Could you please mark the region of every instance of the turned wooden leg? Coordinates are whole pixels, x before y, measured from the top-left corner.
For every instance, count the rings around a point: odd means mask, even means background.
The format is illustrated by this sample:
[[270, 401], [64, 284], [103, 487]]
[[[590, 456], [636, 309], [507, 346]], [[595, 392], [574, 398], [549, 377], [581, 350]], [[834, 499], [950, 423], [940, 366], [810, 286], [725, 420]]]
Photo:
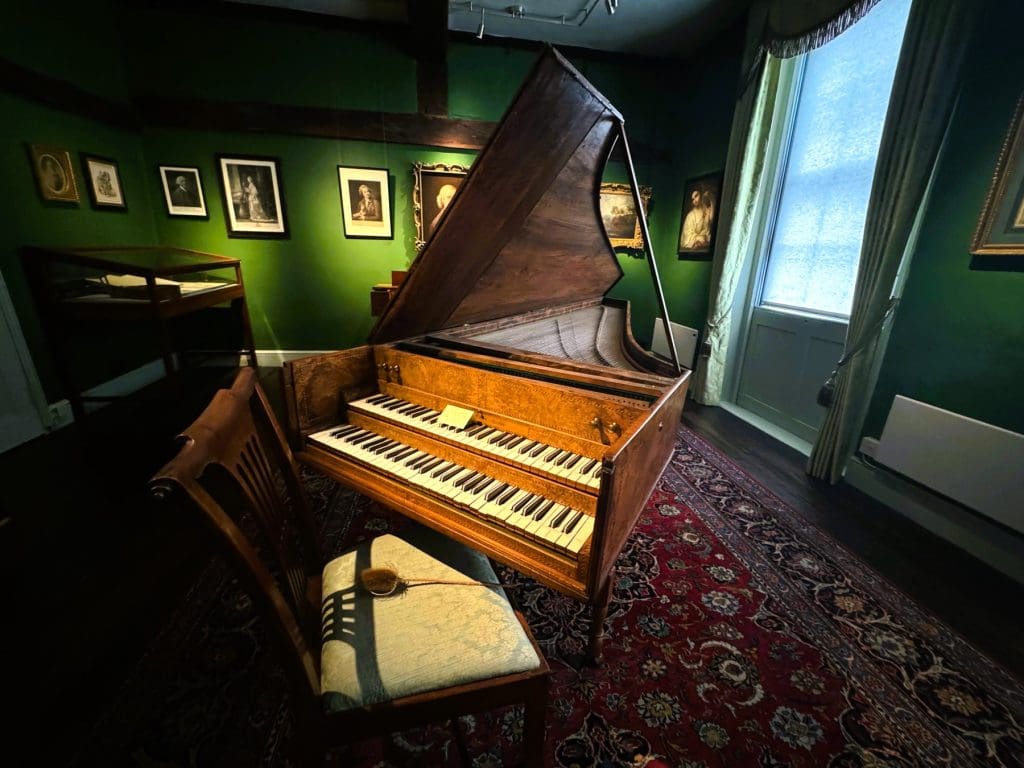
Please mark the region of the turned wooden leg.
[[591, 626], [588, 655], [588, 662], [594, 666], [599, 666], [602, 660], [603, 627], [608, 611], [611, 593], [612, 573], [602, 581], [598, 591], [594, 596], [591, 602]]

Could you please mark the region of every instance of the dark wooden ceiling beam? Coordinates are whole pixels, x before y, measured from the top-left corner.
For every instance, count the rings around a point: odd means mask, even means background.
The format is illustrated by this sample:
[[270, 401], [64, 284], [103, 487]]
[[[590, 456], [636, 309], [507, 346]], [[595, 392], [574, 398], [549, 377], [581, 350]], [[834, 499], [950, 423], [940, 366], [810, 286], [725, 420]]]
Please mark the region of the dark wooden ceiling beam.
[[392, 113], [283, 105], [254, 102], [229, 102], [195, 99], [170, 99], [160, 96], [146, 96], [135, 101], [143, 124], [167, 126], [192, 130], [281, 134], [331, 139], [371, 141], [476, 150], [482, 148], [496, 127], [494, 122], [457, 119], [410, 113]]
[[448, 32], [448, 0], [407, 0], [407, 8], [411, 48], [417, 63], [417, 90], [418, 110], [422, 115], [448, 116], [448, 85], [447, 62]]

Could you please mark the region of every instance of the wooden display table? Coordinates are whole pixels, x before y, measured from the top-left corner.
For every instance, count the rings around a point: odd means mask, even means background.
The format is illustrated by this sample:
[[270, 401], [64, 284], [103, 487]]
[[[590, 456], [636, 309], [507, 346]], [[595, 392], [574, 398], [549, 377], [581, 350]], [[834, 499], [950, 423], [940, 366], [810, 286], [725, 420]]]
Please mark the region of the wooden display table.
[[185, 351], [176, 347], [170, 321], [215, 305], [229, 304], [241, 313], [242, 339], [241, 353], [246, 355], [251, 366], [256, 367], [256, 358], [239, 259], [190, 250], [163, 246], [54, 249], [29, 246], [23, 249], [23, 262], [38, 305], [45, 331], [53, 349], [57, 372], [76, 419], [80, 421], [85, 416], [84, 403], [90, 401], [111, 401], [117, 396], [84, 396], [71, 363], [67, 338], [69, 329], [79, 322], [94, 321], [122, 326], [149, 321], [157, 335], [166, 378], [177, 385]]

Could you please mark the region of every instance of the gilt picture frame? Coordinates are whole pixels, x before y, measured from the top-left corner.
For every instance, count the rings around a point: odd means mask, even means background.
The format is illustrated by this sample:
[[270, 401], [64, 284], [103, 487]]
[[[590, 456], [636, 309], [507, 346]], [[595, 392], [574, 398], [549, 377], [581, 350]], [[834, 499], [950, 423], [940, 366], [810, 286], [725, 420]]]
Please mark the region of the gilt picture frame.
[[414, 185], [413, 190], [413, 212], [416, 231], [416, 250], [421, 251], [444, 217], [451, 202], [468, 174], [468, 166], [453, 164], [426, 164], [417, 161], [413, 166]]
[[90, 154], [82, 153], [81, 157], [85, 182], [93, 209], [122, 211], [126, 210], [125, 196], [119, 173], [117, 161], [112, 159]]
[[[600, 185], [600, 213], [603, 224], [612, 248], [642, 249], [644, 245], [639, 218], [636, 209], [631, 186], [627, 184], [605, 182]], [[649, 210], [652, 193], [651, 187], [642, 184], [639, 189], [639, 195], [645, 215]]]
[[288, 234], [281, 180], [280, 163], [276, 158], [232, 155], [217, 155], [228, 236], [234, 238], [286, 238]]
[[342, 213], [343, 229], [346, 238], [375, 238], [392, 239], [394, 235], [391, 216], [391, 200], [388, 169], [384, 168], [373, 168], [342, 166], [338, 165], [338, 172]]
[[1024, 93], [1018, 101], [1000, 151], [995, 170], [970, 247], [970, 254], [985, 256], [993, 255], [1014, 256], [1024, 255]]
[[45, 144], [29, 144], [27, 147], [40, 196], [46, 201], [78, 204], [80, 197], [69, 151], [61, 147]]

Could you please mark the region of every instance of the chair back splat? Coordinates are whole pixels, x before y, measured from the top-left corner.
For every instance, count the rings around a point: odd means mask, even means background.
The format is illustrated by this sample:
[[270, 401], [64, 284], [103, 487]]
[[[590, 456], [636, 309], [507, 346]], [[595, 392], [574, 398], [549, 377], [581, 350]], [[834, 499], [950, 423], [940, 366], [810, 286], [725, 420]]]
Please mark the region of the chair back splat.
[[206, 410], [179, 438], [181, 451], [151, 482], [151, 492], [156, 498], [181, 503], [186, 499], [201, 512], [223, 546], [247, 592], [260, 603], [261, 613], [273, 618], [271, 632], [293, 652], [286, 655], [292, 663], [289, 674], [304, 692], [303, 698], [317, 701], [320, 691], [320, 583], [323, 558], [316, 536], [312, 515], [290, 451], [251, 368], [242, 369], [231, 390], [219, 390]]
[[529, 767], [542, 765], [549, 668], [523, 618], [514, 612], [504, 596], [485, 587], [427, 586], [399, 602], [383, 602], [357, 587], [359, 567], [390, 562], [440, 580], [494, 581], [496, 577], [486, 558], [463, 545], [425, 529], [426, 550], [389, 534], [363, 543], [325, 564], [313, 515], [291, 451], [251, 368], [241, 369], [231, 389], [220, 390], [200, 417], [180, 435], [180, 452], [149, 483], [152, 497], [202, 518], [267, 623], [291, 684], [296, 718], [296, 741], [304, 762], [321, 763], [330, 746], [450, 718], [461, 746], [457, 715], [519, 703], [525, 705], [524, 760]]

